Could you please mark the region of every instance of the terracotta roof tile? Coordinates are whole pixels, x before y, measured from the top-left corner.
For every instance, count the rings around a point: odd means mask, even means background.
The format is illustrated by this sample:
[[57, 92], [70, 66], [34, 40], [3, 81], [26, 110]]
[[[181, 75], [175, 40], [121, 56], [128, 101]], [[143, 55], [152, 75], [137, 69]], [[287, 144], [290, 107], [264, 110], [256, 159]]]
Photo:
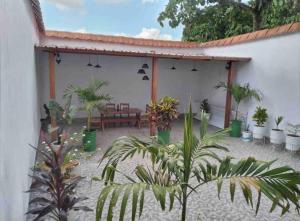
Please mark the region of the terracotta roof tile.
[[68, 32], [56, 31], [46, 31], [45, 33], [46, 37], [55, 38], [60, 38], [74, 40], [78, 40], [93, 41], [105, 43], [134, 45], [137, 46], [161, 47], [176, 48], [188, 48], [215, 47], [224, 46], [257, 40], [285, 34], [288, 33], [300, 31], [300, 22], [280, 26], [270, 29], [266, 29], [239, 35], [223, 39], [206, 42], [200, 43], [194, 42], [172, 41], [163, 40], [145, 39], [128, 37], [114, 36], [102, 35], [79, 33]]

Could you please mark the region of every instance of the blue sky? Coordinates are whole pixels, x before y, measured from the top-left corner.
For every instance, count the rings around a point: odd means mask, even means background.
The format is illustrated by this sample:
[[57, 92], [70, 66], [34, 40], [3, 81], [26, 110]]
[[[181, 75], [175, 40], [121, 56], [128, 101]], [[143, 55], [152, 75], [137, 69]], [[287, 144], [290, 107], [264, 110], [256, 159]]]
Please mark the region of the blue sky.
[[169, 0], [40, 0], [44, 20], [46, 29], [71, 31], [80, 32], [95, 33], [113, 35], [119, 35], [136, 37], [162, 39], [173, 40], [180, 40], [182, 35], [182, 26], [175, 29], [170, 28], [167, 24], [162, 28], [157, 21], [157, 17]]

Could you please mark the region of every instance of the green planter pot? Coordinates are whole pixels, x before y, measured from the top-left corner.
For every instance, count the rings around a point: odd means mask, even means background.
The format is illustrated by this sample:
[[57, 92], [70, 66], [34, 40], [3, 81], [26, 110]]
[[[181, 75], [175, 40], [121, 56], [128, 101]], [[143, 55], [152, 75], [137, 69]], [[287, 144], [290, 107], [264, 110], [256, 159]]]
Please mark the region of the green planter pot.
[[158, 135], [157, 133], [158, 137], [158, 142], [161, 144], [169, 144], [170, 142], [170, 134], [171, 130], [167, 130], [161, 131], [158, 130]]
[[232, 120], [231, 122], [230, 129], [231, 127], [230, 136], [233, 137], [241, 137], [241, 129], [242, 121], [238, 120]]
[[91, 130], [89, 131], [84, 131], [83, 142], [84, 151], [90, 152], [91, 151], [95, 151], [96, 149], [96, 130]]

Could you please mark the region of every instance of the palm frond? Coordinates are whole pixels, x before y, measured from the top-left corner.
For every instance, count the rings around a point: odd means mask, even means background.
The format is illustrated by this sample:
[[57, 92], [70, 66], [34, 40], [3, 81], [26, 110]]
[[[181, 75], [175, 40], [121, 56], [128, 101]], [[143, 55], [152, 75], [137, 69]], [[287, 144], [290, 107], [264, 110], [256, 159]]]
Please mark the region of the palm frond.
[[169, 202], [170, 206], [169, 209], [171, 210], [173, 206], [174, 200], [174, 196], [176, 193], [180, 193], [181, 190], [179, 186], [176, 185], [172, 186], [167, 186], [153, 185], [147, 184], [142, 182], [143, 183], [114, 184], [104, 187], [99, 196], [96, 208], [96, 221], [101, 220], [103, 214], [103, 210], [105, 203], [109, 201], [109, 207], [106, 221], [107, 220], [110, 221], [115, 217], [113, 213], [118, 199], [121, 199], [121, 207], [119, 215], [119, 221], [123, 221], [124, 219], [129, 197], [132, 196], [131, 206], [131, 220], [134, 221], [136, 218], [137, 211], [140, 217], [143, 211], [144, 199], [145, 191], [150, 190], [152, 191], [156, 199], [160, 204], [162, 209], [165, 210], [167, 200], [167, 196], [169, 196]]
[[196, 175], [204, 184], [213, 181], [217, 181], [218, 190], [218, 194], [220, 194], [223, 180], [230, 180], [230, 191], [231, 199], [233, 202], [236, 186], [239, 185], [242, 190], [246, 202], [253, 207], [253, 198], [252, 189], [254, 189], [258, 192], [258, 196], [256, 207], [256, 214], [258, 211], [261, 198], [261, 194], [263, 194], [273, 202], [270, 212], [271, 212], [278, 206], [282, 208], [282, 215], [289, 210], [291, 204], [294, 204], [298, 213], [300, 207], [298, 198], [297, 197], [300, 193], [299, 184], [300, 186], [300, 173], [295, 171], [289, 167], [285, 166], [272, 169], [269, 168], [275, 161], [267, 162], [258, 161], [251, 157], [240, 161], [236, 163], [232, 163], [232, 158], [228, 157], [222, 161], [218, 167], [214, 165], [208, 164], [199, 171]]

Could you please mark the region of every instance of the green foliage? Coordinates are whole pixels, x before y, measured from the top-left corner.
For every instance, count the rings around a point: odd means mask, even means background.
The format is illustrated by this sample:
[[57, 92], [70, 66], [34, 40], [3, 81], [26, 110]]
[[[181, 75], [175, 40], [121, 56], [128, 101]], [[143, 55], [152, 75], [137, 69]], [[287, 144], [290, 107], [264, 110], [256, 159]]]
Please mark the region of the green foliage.
[[237, 105], [236, 104], [236, 109], [235, 120], [237, 120], [238, 113], [238, 109], [241, 102], [245, 100], [250, 100], [248, 99], [254, 98], [259, 101], [261, 100], [261, 96], [257, 90], [250, 88], [250, 87], [249, 83], [246, 84], [242, 86], [243, 85], [235, 84], [228, 85], [224, 82], [219, 82], [215, 87], [216, 89], [223, 88], [229, 91], [232, 95]]
[[300, 1], [298, 0], [273, 0], [272, 3], [272, 7], [270, 7], [265, 11], [263, 12], [262, 27], [265, 28], [270, 28], [294, 22], [299, 22], [300, 20]]
[[279, 129], [279, 124], [283, 121], [283, 117], [282, 116], [278, 116], [276, 119], [275, 117], [276, 129]]
[[168, 25], [173, 28], [179, 26], [180, 24], [184, 26], [183, 35], [183, 40], [204, 42], [205, 41], [215, 40], [249, 32], [265, 28], [269, 28], [288, 23], [300, 21], [300, 7], [299, 0], [262, 0], [250, 1], [226, 0], [169, 0], [164, 10], [160, 14], [157, 21], [163, 26], [165, 21], [168, 21]]
[[[238, 161], [233, 161], [231, 157], [220, 158], [216, 151], [227, 151], [226, 148], [217, 145], [217, 141], [224, 137], [228, 130], [222, 130], [212, 134], [201, 134], [202, 138], [198, 139], [193, 133], [193, 124], [192, 109], [190, 105], [189, 112], [185, 115], [184, 134], [183, 141], [169, 145], [161, 145], [154, 139], [143, 140], [133, 137], [122, 137], [113, 142], [113, 143], [105, 153], [100, 163], [105, 165], [101, 176], [105, 183], [106, 187], [101, 190], [96, 209], [96, 221], [101, 219], [105, 203], [108, 203], [108, 211], [107, 220], [117, 219], [114, 215], [113, 210], [119, 200], [121, 203], [121, 210], [119, 216], [119, 220], [123, 220], [129, 197], [132, 197], [131, 220], [135, 220], [137, 212], [141, 216], [143, 209], [145, 191], [151, 191], [163, 210], [166, 210], [167, 197], [169, 198], [170, 204], [169, 211], [173, 208], [174, 199], [177, 199], [181, 205], [182, 211], [182, 215], [181, 220], [184, 221], [186, 216], [187, 200], [191, 193], [196, 192], [198, 187], [212, 182], [216, 183], [219, 195], [222, 188], [222, 185], [225, 180], [229, 180], [230, 184], [229, 189], [232, 202], [234, 199], [235, 191], [238, 186], [242, 189], [245, 201], [254, 208], [254, 203], [252, 191], [256, 190], [258, 194], [257, 202], [255, 207], [257, 213], [260, 205], [261, 195], [265, 195], [272, 203], [271, 212], [277, 207], [282, 208], [282, 214], [286, 213], [293, 204], [298, 211], [300, 207], [297, 196], [300, 194], [299, 183], [300, 185], [300, 173], [295, 171], [287, 166], [275, 168], [270, 168], [274, 161], [268, 162], [258, 161], [251, 157]], [[117, 169], [119, 162], [131, 159], [136, 155], [140, 155], [143, 158], [147, 158], [151, 160], [152, 165], [147, 169], [142, 165], [137, 165], [134, 170], [136, 176], [130, 176], [121, 172]], [[114, 182], [116, 173], [126, 177], [129, 182], [123, 183], [118, 183]]]
[[84, 87], [70, 85], [65, 91], [65, 93], [64, 97], [66, 98], [70, 98], [74, 93], [78, 98], [82, 105], [83, 106], [78, 109], [87, 112], [88, 116], [87, 125], [87, 129], [89, 132], [91, 124], [90, 126], [90, 124], [93, 110], [97, 109], [100, 110], [104, 106], [103, 102], [111, 100], [111, 97], [107, 94], [101, 93], [101, 91], [103, 87], [108, 85], [108, 83], [107, 82], [95, 79], [92, 79], [88, 86], [84, 88]]
[[164, 96], [166, 97], [161, 98], [158, 103], [151, 103], [150, 106], [150, 110], [153, 115], [153, 121], [155, 122], [158, 129], [160, 131], [170, 130], [171, 128], [171, 124], [178, 116], [177, 111], [177, 107], [179, 103], [178, 100], [168, 96]]
[[252, 119], [256, 122], [256, 125], [262, 127], [267, 120], [268, 118], [267, 109], [259, 106], [256, 109], [256, 110], [253, 116], [252, 115]]
[[84, 197], [75, 197], [74, 191], [79, 182], [84, 178], [80, 176], [71, 177], [67, 176], [68, 171], [64, 170], [64, 160], [70, 149], [64, 142], [60, 144], [57, 150], [54, 150], [50, 142], [46, 142], [48, 151], [38, 149], [32, 146], [41, 156], [44, 167], [40, 166], [33, 168], [33, 175], [30, 176], [33, 180], [28, 193], [36, 193], [29, 203], [33, 207], [25, 214], [32, 214], [37, 216], [33, 220], [39, 220], [43, 217], [48, 215], [58, 221], [68, 221], [68, 214], [70, 210], [75, 210], [92, 211], [91, 209], [85, 206], [77, 206], [76, 204], [88, 198]]

